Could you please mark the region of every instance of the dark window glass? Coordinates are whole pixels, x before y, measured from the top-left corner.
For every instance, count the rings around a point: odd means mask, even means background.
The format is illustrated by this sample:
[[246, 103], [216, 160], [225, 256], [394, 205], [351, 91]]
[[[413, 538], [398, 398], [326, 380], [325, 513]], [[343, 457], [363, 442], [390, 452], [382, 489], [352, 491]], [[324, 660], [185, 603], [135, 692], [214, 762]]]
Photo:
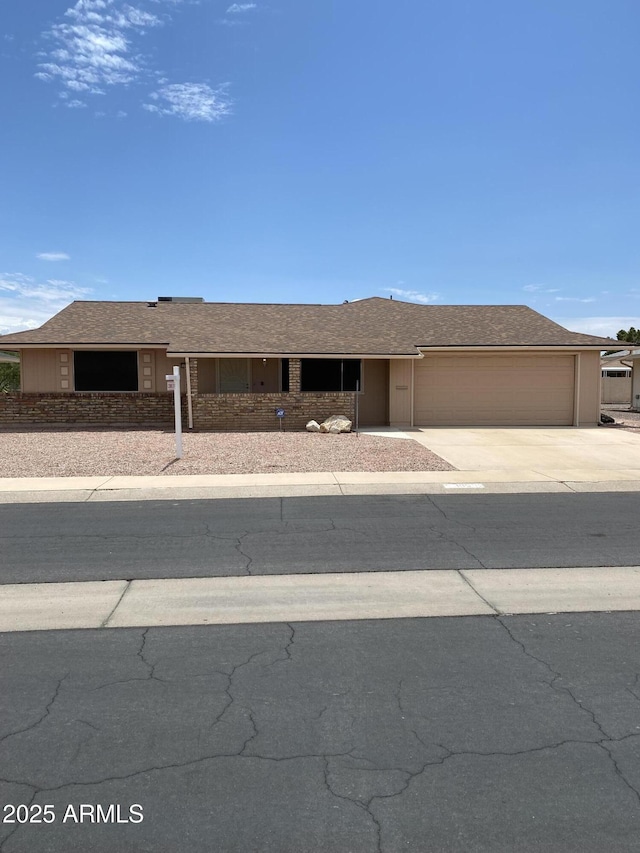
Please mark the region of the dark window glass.
[[361, 362], [357, 359], [345, 359], [343, 362], [343, 385], [342, 390], [347, 391], [361, 390]]
[[74, 356], [74, 365], [75, 391], [138, 391], [137, 355], [136, 351], [75, 351]]
[[361, 363], [359, 359], [301, 359], [301, 390], [305, 392], [356, 391], [356, 382], [361, 382]]
[[282, 392], [287, 393], [289, 392], [289, 359], [284, 357], [281, 361], [281, 388]]

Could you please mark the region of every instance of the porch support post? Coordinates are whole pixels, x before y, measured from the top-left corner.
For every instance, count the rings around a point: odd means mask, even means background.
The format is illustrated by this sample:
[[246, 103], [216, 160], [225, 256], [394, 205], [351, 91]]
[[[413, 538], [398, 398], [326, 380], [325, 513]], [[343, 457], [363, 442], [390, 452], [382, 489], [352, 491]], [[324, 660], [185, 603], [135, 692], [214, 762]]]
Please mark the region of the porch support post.
[[289, 358], [289, 389], [290, 393], [300, 393], [301, 389], [301, 362], [300, 358]]

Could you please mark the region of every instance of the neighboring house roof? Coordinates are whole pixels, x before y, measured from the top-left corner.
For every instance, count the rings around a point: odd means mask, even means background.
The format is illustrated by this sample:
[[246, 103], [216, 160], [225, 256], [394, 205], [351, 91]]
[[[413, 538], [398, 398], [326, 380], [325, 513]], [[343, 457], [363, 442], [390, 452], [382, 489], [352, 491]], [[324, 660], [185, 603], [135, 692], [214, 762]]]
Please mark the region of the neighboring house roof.
[[0, 363], [19, 363], [20, 359], [17, 353], [8, 352], [0, 351]]
[[606, 360], [608, 361], [601, 360], [601, 366], [602, 370], [606, 372], [611, 371], [618, 371], [622, 370], [631, 372], [631, 366], [627, 363], [623, 363], [619, 358], [614, 360]]
[[618, 367], [622, 369], [629, 368], [629, 362], [640, 358], [640, 349], [632, 349], [630, 350], [623, 350], [610, 353], [601, 357], [601, 367], [604, 369], [615, 369]]
[[74, 302], [39, 328], [0, 337], [0, 345], [21, 347], [49, 345], [67, 347], [113, 345], [166, 347], [169, 353], [184, 354], [213, 353], [307, 354], [330, 355], [340, 354], [418, 356], [419, 348], [484, 346], [571, 347], [609, 348], [619, 342], [606, 338], [571, 332], [528, 307], [520, 305], [422, 305], [375, 297], [339, 305], [149, 302]]

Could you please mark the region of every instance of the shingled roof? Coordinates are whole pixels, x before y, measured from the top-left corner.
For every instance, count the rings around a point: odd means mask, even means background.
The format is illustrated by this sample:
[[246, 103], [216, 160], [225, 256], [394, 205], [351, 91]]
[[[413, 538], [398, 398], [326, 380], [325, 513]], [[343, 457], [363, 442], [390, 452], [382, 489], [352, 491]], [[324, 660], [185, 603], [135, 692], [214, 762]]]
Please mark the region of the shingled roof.
[[580, 347], [611, 349], [618, 341], [569, 331], [530, 308], [522, 305], [422, 305], [375, 297], [338, 305], [217, 303], [75, 301], [37, 329], [0, 336], [0, 346], [4, 348], [49, 345], [59, 347], [116, 346], [129, 347], [142, 346], [166, 348], [169, 354], [217, 354], [304, 355], [419, 356], [418, 348], [483, 346]]

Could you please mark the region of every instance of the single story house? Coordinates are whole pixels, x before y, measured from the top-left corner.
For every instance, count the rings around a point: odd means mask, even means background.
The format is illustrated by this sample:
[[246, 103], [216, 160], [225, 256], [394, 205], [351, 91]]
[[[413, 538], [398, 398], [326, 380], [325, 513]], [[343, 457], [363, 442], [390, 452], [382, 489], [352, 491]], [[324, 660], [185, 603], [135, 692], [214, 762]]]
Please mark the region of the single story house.
[[523, 305], [423, 305], [376, 297], [336, 305], [208, 303], [197, 297], [163, 297], [147, 302], [75, 301], [37, 329], [0, 336], [0, 347], [19, 351], [21, 359], [21, 391], [1, 396], [0, 424], [44, 423], [171, 425], [173, 400], [164, 377], [180, 366], [185, 423], [198, 430], [278, 430], [277, 408], [285, 409], [284, 428], [303, 429], [307, 421], [343, 413], [353, 419], [357, 405], [360, 425], [423, 426], [474, 425], [516, 425], [589, 426], [600, 422], [600, 352], [618, 343], [610, 339], [572, 332]]

